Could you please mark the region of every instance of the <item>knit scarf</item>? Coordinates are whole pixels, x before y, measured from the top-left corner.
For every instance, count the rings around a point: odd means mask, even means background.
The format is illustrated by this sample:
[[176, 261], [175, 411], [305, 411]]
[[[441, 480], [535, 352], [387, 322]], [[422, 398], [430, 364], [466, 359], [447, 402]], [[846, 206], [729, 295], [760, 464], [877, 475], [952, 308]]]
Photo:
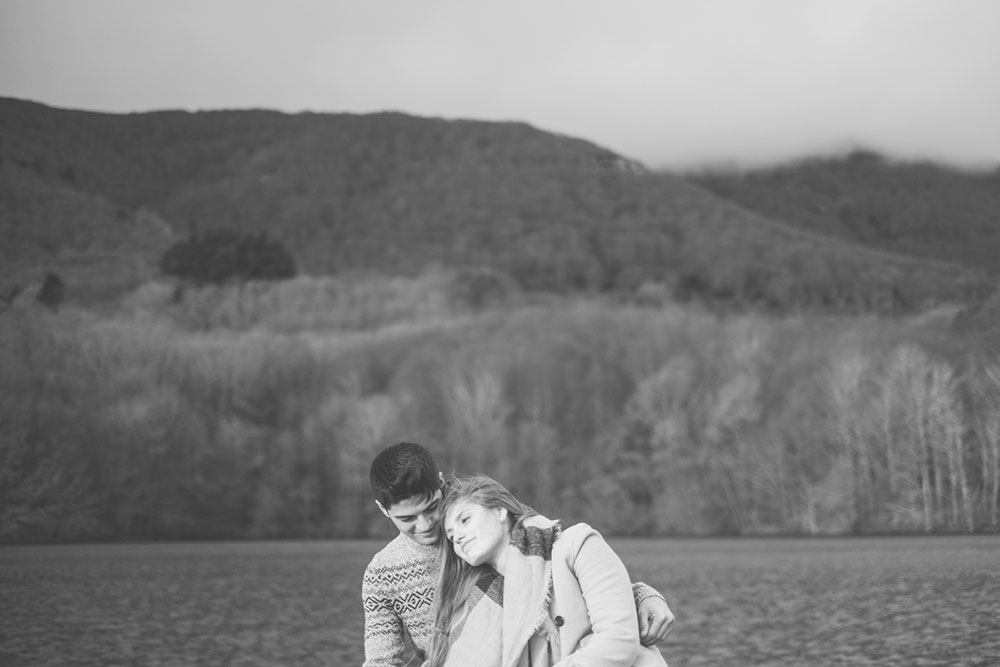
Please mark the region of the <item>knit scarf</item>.
[[512, 531], [506, 561], [506, 577], [486, 567], [467, 603], [463, 620], [452, 630], [446, 667], [519, 667], [533, 637], [542, 626], [549, 613], [552, 585], [551, 553], [553, 543], [559, 532], [559, 523], [546, 528], [516, 526]]

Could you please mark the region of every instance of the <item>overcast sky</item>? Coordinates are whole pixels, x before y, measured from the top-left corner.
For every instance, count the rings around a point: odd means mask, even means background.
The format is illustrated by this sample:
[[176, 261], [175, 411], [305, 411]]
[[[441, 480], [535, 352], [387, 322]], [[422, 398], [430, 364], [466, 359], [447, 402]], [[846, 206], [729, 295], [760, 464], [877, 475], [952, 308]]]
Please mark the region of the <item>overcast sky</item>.
[[862, 146], [902, 158], [927, 158], [966, 166], [1000, 165], [1000, 0], [436, 0], [0, 0], [0, 96], [23, 98], [61, 107], [116, 112], [170, 109], [268, 108], [286, 111], [361, 112], [396, 110], [423, 116], [524, 121], [545, 130], [582, 137], [651, 166], [681, 169], [707, 163], [757, 164]]

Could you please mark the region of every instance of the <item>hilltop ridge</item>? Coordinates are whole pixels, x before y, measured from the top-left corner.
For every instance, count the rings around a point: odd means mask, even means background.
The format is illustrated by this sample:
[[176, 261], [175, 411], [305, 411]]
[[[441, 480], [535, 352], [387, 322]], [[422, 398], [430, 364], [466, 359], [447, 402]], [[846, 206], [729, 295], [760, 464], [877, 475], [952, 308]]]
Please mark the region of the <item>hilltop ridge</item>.
[[936, 303], [980, 301], [993, 290], [992, 267], [950, 260], [955, 258], [907, 255], [800, 222], [807, 218], [787, 209], [773, 216], [743, 197], [720, 198], [712, 183], [651, 171], [635, 161], [584, 140], [541, 131], [525, 123], [421, 118], [395, 112], [368, 114], [286, 114], [270, 110], [178, 111], [114, 114], [59, 109], [21, 100], [0, 99], [0, 231], [8, 241], [2, 250], [4, 284], [32, 279], [41, 269], [68, 271], [67, 282], [79, 294], [111, 298], [157, 275], [156, 260], [171, 242], [192, 232], [218, 228], [267, 233], [283, 241], [305, 273], [327, 275], [356, 270], [410, 276], [430, 265], [487, 266], [510, 275], [524, 290], [632, 293], [642, 285], [655, 285], [674, 298], [783, 311], [806, 308], [854, 312], [906, 312]]

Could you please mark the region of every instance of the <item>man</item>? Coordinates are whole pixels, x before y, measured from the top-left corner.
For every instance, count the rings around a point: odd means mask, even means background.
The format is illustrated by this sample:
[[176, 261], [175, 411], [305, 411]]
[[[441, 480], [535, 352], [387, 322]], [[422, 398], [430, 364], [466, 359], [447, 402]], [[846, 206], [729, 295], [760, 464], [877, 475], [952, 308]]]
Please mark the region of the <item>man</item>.
[[[365, 615], [365, 667], [403, 667], [412, 659], [415, 664], [421, 664], [433, 633], [433, 601], [438, 569], [437, 546], [442, 537], [439, 506], [442, 498], [443, 477], [429, 452], [419, 444], [402, 442], [384, 449], [371, 463], [370, 481], [376, 504], [400, 533], [372, 558], [364, 574], [362, 592]], [[633, 588], [639, 620], [641, 641], [648, 646], [666, 638], [673, 626], [674, 617], [660, 594], [646, 584], [634, 583]]]

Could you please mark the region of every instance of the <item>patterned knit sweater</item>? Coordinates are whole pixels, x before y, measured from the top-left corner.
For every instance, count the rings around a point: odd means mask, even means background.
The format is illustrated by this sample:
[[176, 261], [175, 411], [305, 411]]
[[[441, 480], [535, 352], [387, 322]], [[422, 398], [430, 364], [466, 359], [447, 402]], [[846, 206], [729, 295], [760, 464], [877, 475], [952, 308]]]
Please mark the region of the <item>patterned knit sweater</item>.
[[365, 617], [365, 667], [398, 667], [406, 664], [414, 650], [424, 652], [429, 648], [433, 625], [433, 602], [437, 573], [437, 547], [419, 545], [401, 533], [374, 556], [365, 571], [362, 587], [362, 595]]
[[[374, 555], [366, 569], [362, 585], [362, 595], [365, 617], [364, 641], [366, 658], [363, 667], [403, 667], [416, 653], [417, 659], [413, 664], [420, 665], [429, 647], [433, 633], [433, 602], [438, 570], [438, 551], [436, 546], [423, 546], [400, 534]], [[632, 584], [636, 606], [650, 596], [663, 597], [655, 589], [641, 582]]]

